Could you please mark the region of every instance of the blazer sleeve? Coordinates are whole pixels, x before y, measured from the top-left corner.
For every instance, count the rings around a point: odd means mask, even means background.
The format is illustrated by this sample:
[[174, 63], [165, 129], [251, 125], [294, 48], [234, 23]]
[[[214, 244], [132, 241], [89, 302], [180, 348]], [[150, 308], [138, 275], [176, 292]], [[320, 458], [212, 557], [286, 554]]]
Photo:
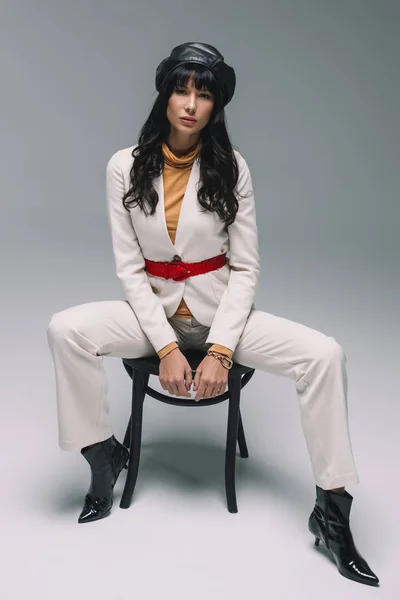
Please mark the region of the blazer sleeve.
[[229, 280], [213, 319], [206, 342], [225, 346], [234, 352], [252, 307], [259, 280], [260, 266], [258, 231], [256, 220], [256, 211], [252, 179], [248, 165], [240, 153], [236, 152], [239, 170], [238, 181], [235, 190], [241, 194], [238, 198], [239, 206], [235, 220], [228, 228], [230, 257], [229, 261], [231, 269]]
[[112, 244], [116, 267], [116, 273], [122, 284], [125, 295], [137, 318], [140, 326], [154, 348], [156, 353], [171, 342], [178, 341], [174, 330], [168, 321], [163, 307], [160, 300], [153, 292], [145, 270], [145, 261], [129, 213], [122, 204], [122, 198], [125, 192], [123, 177], [119, 159], [120, 155], [120, 149], [110, 158], [106, 168], [106, 187], [108, 218], [111, 231]]

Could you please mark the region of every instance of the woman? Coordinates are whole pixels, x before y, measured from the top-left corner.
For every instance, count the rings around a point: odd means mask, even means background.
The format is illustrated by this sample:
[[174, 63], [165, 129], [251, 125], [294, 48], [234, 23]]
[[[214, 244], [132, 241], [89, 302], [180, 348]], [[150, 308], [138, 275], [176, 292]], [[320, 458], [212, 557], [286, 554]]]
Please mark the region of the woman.
[[[345, 354], [335, 339], [313, 329], [257, 309], [253, 302], [260, 270], [254, 196], [249, 168], [240, 153], [232, 148], [226, 128], [224, 110], [235, 90], [235, 72], [214, 47], [200, 43], [179, 44], [156, 70], [156, 88], [159, 93], [136, 146], [114, 152], [107, 165], [107, 190], [108, 212], [116, 266], [127, 300], [94, 302], [76, 306], [54, 314], [48, 327], [48, 340], [55, 364], [60, 448], [71, 451], [79, 449], [91, 467], [91, 482], [79, 520], [82, 524], [110, 514], [115, 482], [130, 453], [113, 435], [109, 424], [103, 356], [138, 357], [156, 353], [160, 356], [160, 383], [169, 393], [188, 397], [193, 382], [197, 402], [201, 397], [213, 397], [225, 391], [233, 358], [241, 364], [294, 379], [301, 411], [302, 423], [316, 483], [316, 501], [308, 525], [317, 546], [321, 539], [332, 554], [342, 575], [364, 584], [377, 585], [379, 580], [355, 548], [348, 521], [352, 499], [344, 485], [359, 483], [348, 432]], [[182, 351], [190, 346], [207, 352], [192, 381], [191, 368]]]

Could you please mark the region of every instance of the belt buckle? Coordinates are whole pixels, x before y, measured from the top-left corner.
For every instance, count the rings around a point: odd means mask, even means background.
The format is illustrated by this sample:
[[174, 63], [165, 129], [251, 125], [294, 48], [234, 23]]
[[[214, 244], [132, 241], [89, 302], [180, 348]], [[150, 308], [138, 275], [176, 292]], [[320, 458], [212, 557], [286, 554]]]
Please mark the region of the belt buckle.
[[180, 261], [171, 261], [169, 264], [172, 266], [183, 270], [183, 273], [175, 275], [174, 274], [171, 278], [175, 281], [181, 281], [188, 278], [190, 275], [190, 270], [186, 267], [182, 265]]

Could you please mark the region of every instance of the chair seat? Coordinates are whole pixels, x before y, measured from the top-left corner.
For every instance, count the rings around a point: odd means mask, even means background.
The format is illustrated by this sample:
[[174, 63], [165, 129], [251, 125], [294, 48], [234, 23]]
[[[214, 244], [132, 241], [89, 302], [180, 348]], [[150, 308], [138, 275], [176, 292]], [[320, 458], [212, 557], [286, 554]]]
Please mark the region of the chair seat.
[[[229, 399], [229, 389], [221, 394], [211, 398], [204, 397], [195, 403], [192, 398], [178, 397], [172, 397], [155, 390], [146, 384], [145, 393], [153, 398], [168, 404], [178, 406], [188, 406], [193, 407], [214, 405]], [[134, 370], [138, 371], [148, 376], [151, 374], [159, 377], [160, 358], [156, 355], [152, 355], [147, 357], [122, 359], [124, 367], [132, 379]], [[239, 364], [234, 362], [228, 374], [228, 388], [233, 379], [238, 378], [241, 382], [241, 389], [245, 386], [254, 374], [254, 369]], [[193, 349], [188, 349], [182, 352], [190, 364], [192, 370], [195, 371], [200, 363], [206, 355], [206, 352]]]
[[[160, 358], [156, 355], [151, 355], [151, 356], [136, 358], [124, 358], [122, 361], [131, 367], [144, 372], [155, 375], [159, 375]], [[182, 352], [190, 364], [192, 370], [196, 370], [201, 361], [205, 358], [206, 352], [193, 349], [187, 349]], [[238, 375], [243, 375], [248, 373], [254, 369], [241, 365], [238, 363], [234, 362], [231, 369], [229, 371], [229, 376]]]

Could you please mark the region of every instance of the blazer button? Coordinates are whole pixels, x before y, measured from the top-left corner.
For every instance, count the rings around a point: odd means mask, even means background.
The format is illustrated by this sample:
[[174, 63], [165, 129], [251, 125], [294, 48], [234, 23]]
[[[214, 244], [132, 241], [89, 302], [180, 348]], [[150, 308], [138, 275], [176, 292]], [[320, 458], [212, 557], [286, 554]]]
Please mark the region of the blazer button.
[[181, 261], [182, 260], [180, 256], [178, 255], [174, 255], [173, 260], [177, 261]]

